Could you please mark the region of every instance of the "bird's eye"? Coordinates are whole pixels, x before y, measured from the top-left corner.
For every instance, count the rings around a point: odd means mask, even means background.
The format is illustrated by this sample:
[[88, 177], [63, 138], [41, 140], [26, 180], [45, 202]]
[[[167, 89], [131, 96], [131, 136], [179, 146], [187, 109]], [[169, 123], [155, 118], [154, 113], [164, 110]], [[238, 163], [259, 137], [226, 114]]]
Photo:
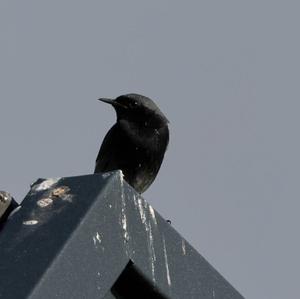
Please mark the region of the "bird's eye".
[[132, 108], [136, 108], [138, 106], [138, 102], [134, 101], [132, 102], [128, 105]]

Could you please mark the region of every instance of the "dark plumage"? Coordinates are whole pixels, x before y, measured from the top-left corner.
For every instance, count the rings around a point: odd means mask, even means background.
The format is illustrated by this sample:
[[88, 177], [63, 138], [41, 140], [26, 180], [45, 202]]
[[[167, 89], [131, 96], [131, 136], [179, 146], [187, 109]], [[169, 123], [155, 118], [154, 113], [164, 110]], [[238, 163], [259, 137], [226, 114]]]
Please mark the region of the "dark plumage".
[[136, 94], [129, 94], [120, 96], [114, 100], [101, 98], [101, 101], [111, 104], [115, 109], [117, 116], [117, 122], [108, 132], [104, 139], [96, 160], [95, 173], [100, 172], [104, 172], [121, 169], [125, 179], [137, 192], [142, 193], [149, 187], [154, 180], [160, 168], [169, 140], [168, 120], [152, 100], [144, 96]]

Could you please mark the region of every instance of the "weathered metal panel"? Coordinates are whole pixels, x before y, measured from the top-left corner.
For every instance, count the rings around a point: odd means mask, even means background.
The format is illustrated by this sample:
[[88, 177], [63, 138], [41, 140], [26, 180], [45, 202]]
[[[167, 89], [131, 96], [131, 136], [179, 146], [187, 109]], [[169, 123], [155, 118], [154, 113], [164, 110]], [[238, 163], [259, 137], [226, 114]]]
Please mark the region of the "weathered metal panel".
[[160, 298], [219, 299], [239, 299], [243, 298], [195, 249], [185, 240], [138, 194], [124, 181], [120, 170], [109, 173], [55, 179], [39, 180], [35, 183], [22, 203], [22, 207], [9, 219], [0, 235], [0, 298], [10, 299], [21, 298], [39, 299], [56, 298], [118, 298], [117, 292], [124, 292], [117, 281], [122, 272], [127, 280], [124, 270], [130, 262], [136, 271], [129, 279], [136, 279], [138, 275]]

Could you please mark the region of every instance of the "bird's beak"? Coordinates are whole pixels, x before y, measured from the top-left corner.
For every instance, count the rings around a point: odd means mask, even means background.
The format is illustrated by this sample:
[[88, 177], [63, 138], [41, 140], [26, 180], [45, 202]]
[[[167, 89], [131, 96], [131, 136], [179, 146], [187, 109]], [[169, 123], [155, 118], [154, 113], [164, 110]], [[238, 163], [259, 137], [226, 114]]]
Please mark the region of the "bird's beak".
[[101, 99], [97, 99], [99, 100], [106, 103], [110, 104], [115, 108], [119, 107], [125, 109], [127, 109], [127, 107], [117, 102], [116, 100], [107, 98], [99, 98]]
[[106, 98], [105, 98], [101, 98], [97, 100], [113, 105], [117, 103], [112, 99]]

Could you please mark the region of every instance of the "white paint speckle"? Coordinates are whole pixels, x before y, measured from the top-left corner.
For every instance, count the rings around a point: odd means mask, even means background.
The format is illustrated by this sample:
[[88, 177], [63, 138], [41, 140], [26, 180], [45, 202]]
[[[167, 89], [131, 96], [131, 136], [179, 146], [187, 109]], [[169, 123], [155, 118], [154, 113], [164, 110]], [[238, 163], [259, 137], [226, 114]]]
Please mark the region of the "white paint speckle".
[[133, 197], [134, 203], [136, 207], [138, 210], [141, 220], [142, 224], [144, 225], [147, 236], [147, 244], [148, 248], [150, 265], [152, 274], [152, 278], [154, 283], [156, 282], [155, 273], [155, 267], [156, 257], [154, 243], [153, 227], [153, 223], [157, 226], [157, 222], [154, 209], [145, 201], [140, 197], [136, 197], [135, 194]]
[[122, 217], [122, 227], [124, 231], [124, 236], [128, 234], [127, 231], [127, 219], [126, 214], [123, 214]]
[[163, 237], [163, 247], [165, 260], [165, 264], [167, 277], [167, 282], [169, 286], [171, 286], [171, 282], [169, 268], [168, 259], [165, 240]]
[[34, 225], [38, 223], [38, 221], [36, 220], [26, 220], [28, 221], [24, 221], [23, 224], [26, 225]]
[[143, 205], [142, 198], [138, 198], [138, 207], [141, 219], [143, 224], [145, 224], [146, 220], [146, 216], [145, 211]]
[[97, 239], [100, 244], [101, 242], [101, 237], [99, 233], [97, 231], [96, 236], [96, 241]]
[[216, 290], [212, 289], [212, 295], [214, 299], [215, 297], [215, 291]]
[[95, 246], [97, 247], [97, 244], [101, 244], [102, 240], [101, 236], [99, 232], [95, 232], [97, 233], [92, 237], [94, 245]]
[[32, 189], [34, 191], [43, 191], [48, 189], [52, 187], [61, 179], [59, 178], [50, 178], [48, 179], [47, 179], [39, 184], [33, 186]]
[[110, 210], [112, 207], [112, 205], [110, 203], [109, 206]]
[[183, 255], [186, 255], [186, 246], [185, 241], [186, 240], [182, 239], [182, 249]]
[[133, 194], [133, 200], [136, 207], [138, 203], [137, 204], [137, 200], [135, 194]]
[[121, 222], [123, 230], [124, 236], [125, 241], [128, 241], [129, 239], [129, 235], [127, 229], [127, 219], [126, 212], [125, 208], [126, 210], [126, 205], [124, 195], [122, 198], [122, 206], [121, 215], [122, 213], [121, 218]]
[[155, 211], [151, 205], [149, 205], [149, 211], [153, 221], [155, 225], [157, 225], [156, 214], [155, 216]]
[[148, 233], [149, 244], [151, 263], [151, 269], [153, 282], [156, 282], [155, 275], [155, 266], [156, 258], [154, 246], [154, 239], [153, 237], [151, 223], [149, 223], [147, 231]]
[[42, 208], [46, 207], [54, 202], [53, 201], [52, 199], [48, 197], [49, 198], [43, 198], [37, 201], [37, 205]]
[[122, 188], [123, 187], [124, 181], [124, 175], [122, 171], [123, 170], [120, 170], [118, 171], [119, 175]]
[[124, 190], [124, 176], [122, 170], [119, 170], [120, 181], [121, 185], [121, 199], [122, 203], [121, 216], [121, 222], [124, 233], [124, 239], [126, 243], [129, 239], [129, 235], [127, 231], [127, 223], [126, 210], [126, 206]]
[[124, 190], [123, 186], [124, 184], [123, 175], [122, 171], [119, 171], [121, 184], [121, 202], [122, 206], [121, 207], [121, 223], [123, 231], [124, 240], [126, 243], [129, 239], [129, 234], [127, 230], [127, 223], [126, 208], [126, 204]]

